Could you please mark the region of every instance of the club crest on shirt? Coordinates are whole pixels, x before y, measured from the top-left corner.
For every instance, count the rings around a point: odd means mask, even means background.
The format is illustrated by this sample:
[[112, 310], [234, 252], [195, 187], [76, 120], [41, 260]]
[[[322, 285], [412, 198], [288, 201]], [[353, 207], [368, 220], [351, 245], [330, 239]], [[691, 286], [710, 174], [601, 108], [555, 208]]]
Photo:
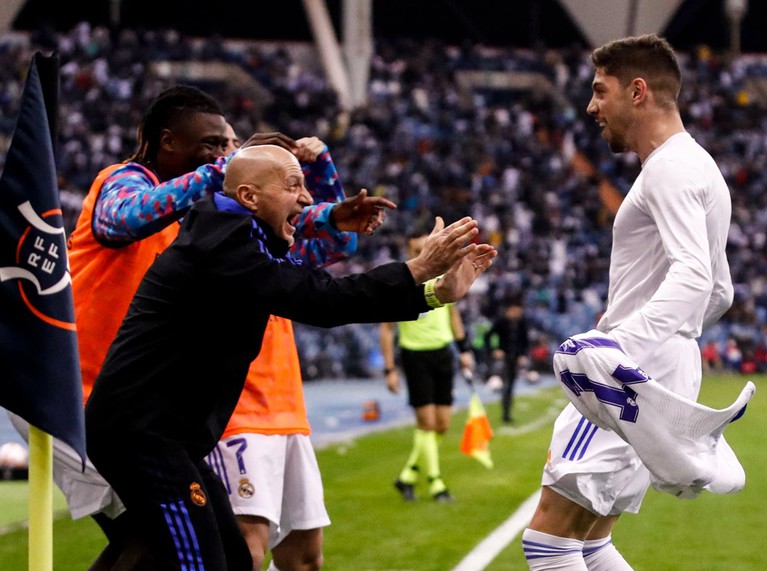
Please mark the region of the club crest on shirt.
[[254, 487], [247, 478], [242, 478], [240, 482], [238, 489], [238, 495], [243, 498], [248, 499], [254, 495], [255, 491]]
[[205, 493], [202, 489], [200, 484], [194, 481], [190, 486], [190, 496], [192, 503], [196, 505], [201, 507], [206, 505], [207, 499]]

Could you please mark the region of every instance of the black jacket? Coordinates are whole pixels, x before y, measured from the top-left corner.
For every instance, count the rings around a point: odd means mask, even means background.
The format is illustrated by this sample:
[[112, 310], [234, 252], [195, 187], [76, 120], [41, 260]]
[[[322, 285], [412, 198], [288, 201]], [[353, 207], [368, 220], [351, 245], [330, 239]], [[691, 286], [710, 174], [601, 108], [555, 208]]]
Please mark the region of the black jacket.
[[141, 283], [103, 365], [85, 410], [89, 442], [95, 434], [101, 443], [113, 436], [119, 440], [136, 436], [155, 436], [182, 444], [194, 460], [201, 460], [217, 443], [238, 400], [250, 364], [258, 354], [268, 317], [272, 314], [324, 328], [355, 322], [392, 322], [416, 319], [419, 313], [428, 310], [423, 294], [423, 286], [416, 286], [405, 263], [389, 263], [364, 273], [335, 279], [323, 270], [312, 269], [286, 257], [287, 244], [247, 213], [220, 211], [211, 196], [196, 203], [184, 219], [178, 237], [153, 263]]
[[497, 334], [498, 340], [498, 348], [504, 351], [507, 360], [516, 360], [519, 356], [526, 355], [529, 349], [529, 337], [527, 320], [524, 316], [517, 320], [512, 320], [504, 315], [495, 319], [490, 330], [485, 333], [485, 345], [490, 348], [490, 337]]

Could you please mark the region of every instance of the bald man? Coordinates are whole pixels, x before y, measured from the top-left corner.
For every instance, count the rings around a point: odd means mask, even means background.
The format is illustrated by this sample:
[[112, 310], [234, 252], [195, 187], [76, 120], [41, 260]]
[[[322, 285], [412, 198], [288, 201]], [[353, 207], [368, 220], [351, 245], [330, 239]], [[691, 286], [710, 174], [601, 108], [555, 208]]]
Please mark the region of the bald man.
[[[217, 446], [205, 459], [224, 483], [241, 531], [250, 549], [254, 571], [262, 571], [267, 554], [271, 552], [270, 570], [316, 570], [323, 566], [323, 528], [331, 523], [325, 505], [322, 479], [310, 437], [311, 426], [307, 417], [299, 359], [291, 320], [271, 315], [265, 330], [259, 355], [252, 363], [239, 401]], [[318, 137], [303, 137], [287, 147], [300, 161], [309, 190], [314, 200], [327, 202], [304, 210], [297, 226], [296, 242], [289, 250], [291, 256], [313, 267], [325, 267], [356, 252], [358, 233], [371, 233], [383, 220], [386, 210], [397, 206], [382, 197], [367, 197], [364, 192], [348, 200], [327, 146]], [[310, 211], [314, 213], [311, 220], [303, 220]]]
[[147, 540], [158, 569], [251, 570], [251, 561], [222, 484], [203, 460], [220, 438], [240, 394], [249, 364], [258, 354], [269, 315], [276, 315], [316, 326], [330, 327], [347, 323], [414, 320], [420, 313], [463, 297], [477, 276], [491, 266], [496, 253], [490, 245], [470, 243], [478, 234], [476, 221], [466, 217], [446, 227], [440, 218], [420, 255], [406, 262], [385, 264], [365, 273], [339, 278], [295, 262], [287, 253], [294, 240], [295, 219], [312, 200], [305, 187], [303, 174], [296, 156], [279, 146], [244, 147], [231, 159], [223, 184], [224, 191], [199, 200], [189, 211], [174, 242], [153, 263], [141, 283], [103, 365], [86, 408], [87, 450], [94, 464], [141, 523], [138, 533]]

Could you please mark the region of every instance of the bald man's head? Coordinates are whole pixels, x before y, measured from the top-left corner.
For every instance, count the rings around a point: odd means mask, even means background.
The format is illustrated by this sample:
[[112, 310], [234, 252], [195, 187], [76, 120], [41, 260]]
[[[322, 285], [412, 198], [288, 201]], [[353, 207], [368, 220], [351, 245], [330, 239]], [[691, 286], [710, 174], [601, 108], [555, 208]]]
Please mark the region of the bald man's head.
[[260, 186], [271, 177], [280, 177], [284, 172], [296, 169], [300, 172], [301, 168], [297, 159], [293, 154], [281, 147], [274, 145], [259, 145], [242, 148], [231, 158], [227, 167], [223, 185], [224, 193], [233, 198], [236, 198], [235, 193], [238, 186], [242, 184], [251, 184]]
[[269, 225], [277, 236], [287, 241], [292, 245], [295, 219], [301, 212], [304, 207], [312, 204], [313, 200], [304, 186], [304, 176], [298, 160], [292, 153], [281, 147], [274, 145], [257, 145], [242, 148], [229, 160], [223, 184], [224, 193], [251, 211], [258, 218]]

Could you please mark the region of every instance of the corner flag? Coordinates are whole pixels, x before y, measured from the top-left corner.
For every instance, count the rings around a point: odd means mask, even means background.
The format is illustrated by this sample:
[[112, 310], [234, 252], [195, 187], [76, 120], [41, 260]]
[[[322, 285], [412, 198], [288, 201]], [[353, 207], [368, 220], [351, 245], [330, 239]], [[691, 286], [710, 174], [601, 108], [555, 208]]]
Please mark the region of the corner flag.
[[473, 387], [470, 372], [464, 372], [464, 376], [472, 388], [468, 410], [468, 417], [465, 425], [460, 448], [463, 453], [473, 457], [490, 470], [494, 464], [489, 451], [489, 442], [493, 435], [492, 430], [486, 412], [477, 392]]
[[0, 405], [23, 418], [33, 426], [69, 444], [85, 460], [84, 410], [71, 284], [53, 151], [58, 91], [58, 57], [36, 53], [33, 58], [27, 76], [14, 133], [0, 182]]

